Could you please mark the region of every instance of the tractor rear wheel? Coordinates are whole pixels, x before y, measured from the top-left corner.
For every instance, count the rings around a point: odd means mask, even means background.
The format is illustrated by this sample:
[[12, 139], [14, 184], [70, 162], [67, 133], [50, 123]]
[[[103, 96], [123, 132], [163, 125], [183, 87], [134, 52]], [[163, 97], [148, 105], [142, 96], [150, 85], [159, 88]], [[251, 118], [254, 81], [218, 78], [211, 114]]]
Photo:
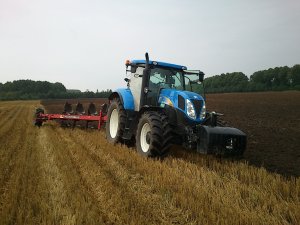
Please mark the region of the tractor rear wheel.
[[138, 152], [144, 156], [149, 157], [161, 157], [165, 156], [170, 146], [171, 135], [171, 129], [168, 125], [168, 123], [164, 114], [158, 112], [154, 112], [150, 111], [143, 114], [140, 119], [138, 125], [136, 136], [136, 147]]
[[109, 142], [114, 144], [118, 143], [121, 139], [125, 129], [126, 115], [126, 113], [123, 105], [120, 100], [121, 99], [116, 98], [111, 101], [111, 102], [109, 106], [107, 114], [108, 118], [106, 124], [106, 135]]

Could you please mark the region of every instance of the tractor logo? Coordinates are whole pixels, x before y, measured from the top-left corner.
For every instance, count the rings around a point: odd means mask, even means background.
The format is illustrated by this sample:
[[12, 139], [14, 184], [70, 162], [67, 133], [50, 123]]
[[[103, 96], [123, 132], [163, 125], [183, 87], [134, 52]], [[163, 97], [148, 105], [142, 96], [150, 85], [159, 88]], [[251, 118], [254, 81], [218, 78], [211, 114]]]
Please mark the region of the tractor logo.
[[168, 97], [164, 96], [163, 96], [159, 98], [160, 106], [163, 107], [166, 105], [172, 106], [173, 108], [173, 103], [172, 102]]

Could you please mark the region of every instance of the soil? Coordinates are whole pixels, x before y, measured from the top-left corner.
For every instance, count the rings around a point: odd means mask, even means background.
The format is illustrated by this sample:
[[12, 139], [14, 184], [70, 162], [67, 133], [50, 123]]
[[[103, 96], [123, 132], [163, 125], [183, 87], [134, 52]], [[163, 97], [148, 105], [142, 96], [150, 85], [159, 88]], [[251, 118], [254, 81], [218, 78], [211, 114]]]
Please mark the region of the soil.
[[287, 92], [273, 92], [251, 93], [241, 93], [213, 94], [207, 95], [207, 106], [208, 110], [224, 113], [223, 119], [232, 126], [242, 130], [247, 134], [248, 138], [247, 149], [244, 154], [244, 157], [251, 165], [262, 166], [271, 171], [286, 175], [293, 175], [300, 176], [300, 91], [289, 91]]

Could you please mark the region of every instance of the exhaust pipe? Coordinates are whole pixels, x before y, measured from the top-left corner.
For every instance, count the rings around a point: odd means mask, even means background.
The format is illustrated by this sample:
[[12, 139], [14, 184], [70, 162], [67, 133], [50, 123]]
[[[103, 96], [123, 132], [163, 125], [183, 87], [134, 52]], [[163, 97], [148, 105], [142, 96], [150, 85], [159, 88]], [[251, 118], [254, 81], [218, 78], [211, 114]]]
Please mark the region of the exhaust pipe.
[[145, 54], [146, 63], [145, 64], [145, 69], [143, 71], [142, 84], [141, 91], [140, 108], [147, 104], [147, 97], [149, 82], [150, 71], [149, 60], [149, 56], [147, 52]]

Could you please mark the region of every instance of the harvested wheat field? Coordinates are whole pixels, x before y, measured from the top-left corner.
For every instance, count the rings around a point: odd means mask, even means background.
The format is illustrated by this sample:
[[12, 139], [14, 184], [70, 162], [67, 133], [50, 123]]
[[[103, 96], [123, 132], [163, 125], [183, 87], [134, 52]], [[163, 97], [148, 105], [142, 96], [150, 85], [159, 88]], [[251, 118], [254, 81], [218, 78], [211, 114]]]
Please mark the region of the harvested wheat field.
[[[72, 130], [61, 128], [58, 123], [52, 122], [44, 124], [41, 128], [34, 127], [32, 121], [35, 107], [41, 106], [39, 102], [29, 101], [19, 102], [0, 102], [0, 224], [300, 224], [300, 178], [296, 176], [285, 176], [271, 172], [262, 167], [251, 166], [247, 161], [235, 161], [200, 155], [194, 152], [183, 151], [177, 147], [170, 156], [161, 161], [142, 157], [133, 150], [121, 145], [113, 146], [106, 141], [104, 132], [91, 129], [87, 130], [76, 128]], [[251, 136], [249, 151], [253, 151], [254, 141]], [[215, 95], [210, 95], [209, 102], [213, 99]]]

